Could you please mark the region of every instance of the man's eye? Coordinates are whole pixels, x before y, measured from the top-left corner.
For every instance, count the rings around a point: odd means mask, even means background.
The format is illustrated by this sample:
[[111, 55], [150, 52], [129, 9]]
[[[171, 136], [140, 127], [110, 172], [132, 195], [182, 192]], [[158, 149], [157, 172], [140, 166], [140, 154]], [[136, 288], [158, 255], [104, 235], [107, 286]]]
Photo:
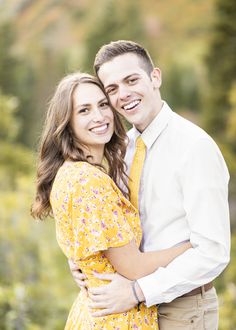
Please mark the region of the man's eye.
[[113, 88], [111, 88], [106, 91], [108, 95], [111, 95], [115, 93], [116, 89], [115, 87]]
[[134, 83], [139, 79], [137, 78], [132, 78], [128, 80], [128, 84], [133, 84]]

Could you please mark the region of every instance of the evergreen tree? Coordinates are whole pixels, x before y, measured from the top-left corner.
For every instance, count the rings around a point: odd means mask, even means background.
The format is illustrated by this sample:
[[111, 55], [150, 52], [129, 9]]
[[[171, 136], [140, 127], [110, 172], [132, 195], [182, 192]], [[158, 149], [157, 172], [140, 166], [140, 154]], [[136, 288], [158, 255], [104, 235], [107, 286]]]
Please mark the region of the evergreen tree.
[[229, 94], [233, 86], [233, 84], [236, 80], [236, 63], [235, 59], [236, 49], [236, 4], [235, 0], [216, 0], [216, 20], [213, 29], [213, 37], [210, 44], [210, 50], [206, 60], [210, 85], [209, 105], [205, 114], [207, 130], [219, 137], [224, 137], [227, 119], [230, 108], [230, 103]]
[[0, 86], [2, 91], [7, 94], [15, 94], [16, 88], [16, 72], [18, 64], [19, 64], [16, 58], [12, 53], [12, 47], [14, 43], [14, 31], [11, 24], [8, 22], [3, 22], [0, 26], [0, 82]]
[[30, 65], [29, 59], [22, 59], [14, 53], [14, 44], [16, 40], [16, 32], [12, 21], [7, 21], [0, 24], [0, 88], [4, 94], [15, 95], [19, 99], [18, 111], [17, 115], [22, 124], [22, 128], [19, 133], [18, 137], [19, 141], [24, 143], [25, 145], [29, 145], [32, 139], [28, 138], [33, 128], [34, 128], [32, 114], [32, 98], [34, 82], [34, 76], [33, 71]]
[[114, 0], [105, 0], [102, 7], [98, 10], [95, 21], [93, 16], [93, 25], [90, 21], [91, 28], [88, 28], [88, 34], [84, 44], [85, 48], [85, 53], [83, 69], [92, 73], [93, 71], [93, 64], [95, 56], [98, 50], [102, 45], [118, 39], [130, 39], [134, 41], [142, 43], [144, 36], [144, 30], [139, 9], [138, 1], [132, 0], [128, 2], [120, 3]]

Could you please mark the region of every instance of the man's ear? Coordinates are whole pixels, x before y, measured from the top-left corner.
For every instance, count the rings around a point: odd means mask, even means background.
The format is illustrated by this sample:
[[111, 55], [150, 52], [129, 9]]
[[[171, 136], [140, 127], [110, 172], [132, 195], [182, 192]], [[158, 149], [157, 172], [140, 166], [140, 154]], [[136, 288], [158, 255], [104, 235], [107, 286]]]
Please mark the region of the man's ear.
[[161, 70], [158, 68], [154, 68], [152, 72], [151, 73], [151, 78], [153, 85], [154, 89], [158, 88], [158, 90], [161, 86], [162, 80], [161, 74]]

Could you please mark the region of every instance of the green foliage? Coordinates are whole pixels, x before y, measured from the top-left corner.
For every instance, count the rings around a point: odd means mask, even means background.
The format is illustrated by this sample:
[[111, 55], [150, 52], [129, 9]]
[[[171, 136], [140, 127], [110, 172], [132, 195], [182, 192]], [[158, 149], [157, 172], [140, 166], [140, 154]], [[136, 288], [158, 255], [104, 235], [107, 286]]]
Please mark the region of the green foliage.
[[13, 25], [7, 21], [3, 21], [5, 22], [0, 23], [0, 50], [1, 48], [0, 57], [0, 86], [3, 92], [11, 94], [15, 92], [16, 84], [16, 67], [18, 66], [18, 62], [16, 58], [13, 54], [11, 48], [14, 42], [15, 37], [14, 36], [15, 34], [13, 29]]
[[34, 221], [29, 214], [30, 205], [32, 200], [33, 193], [32, 188], [32, 176], [25, 176], [18, 179], [14, 190], [2, 191], [0, 195], [1, 200], [0, 209], [1, 218], [0, 241], [0, 261], [2, 266], [0, 269], [0, 322], [2, 330], [15, 329], [39, 329], [58, 330], [63, 328], [71, 304], [76, 295], [77, 290], [69, 274], [68, 268], [64, 257], [60, 251], [55, 240], [55, 230], [53, 221], [49, 220], [43, 223]]
[[216, 20], [213, 29], [212, 39], [210, 45], [210, 50], [206, 60], [208, 68], [210, 86], [209, 107], [205, 114], [205, 120], [208, 130], [214, 134], [220, 135], [223, 137], [226, 128], [228, 116], [230, 109], [230, 101], [229, 94], [236, 80], [236, 64], [235, 57], [236, 41], [235, 37], [236, 33], [236, 2], [233, 0], [216, 0]]
[[200, 85], [199, 80], [197, 74], [194, 69], [176, 62], [174, 63], [170, 63], [165, 73], [162, 90], [162, 94], [164, 97], [164, 99], [167, 99], [169, 104], [177, 111], [184, 110], [195, 112], [199, 111], [200, 105], [200, 90], [199, 92]]
[[0, 238], [0, 330], [37, 330], [41, 329], [58, 330], [63, 328], [70, 306], [78, 291], [69, 275], [68, 267], [66, 267], [66, 260], [58, 248], [55, 238], [54, 222], [49, 220], [43, 223], [34, 221], [30, 216], [30, 207], [33, 197], [33, 177], [32, 177], [34, 158], [31, 152], [21, 144], [16, 142], [20, 124], [16, 116], [18, 109], [18, 103], [16, 98], [0, 94], [0, 130], [1, 138], [0, 147], [1, 151], [0, 156], [0, 213], [1, 217]]
[[17, 121], [14, 117], [15, 113], [17, 112], [18, 102], [17, 98], [4, 95], [3, 95], [1, 91], [0, 92], [0, 138], [5, 140], [10, 141], [14, 140], [17, 135], [19, 131], [19, 121]]
[[83, 69], [92, 73], [93, 64], [95, 56], [99, 48], [104, 44], [108, 43], [112, 40], [125, 39], [129, 39], [140, 42], [144, 39], [144, 28], [139, 7], [137, 5], [137, 1], [133, 0], [125, 3], [119, 3], [114, 0], [104, 0], [101, 4], [100, 8], [95, 8], [97, 13], [93, 12], [92, 15], [93, 22], [88, 21], [88, 30], [84, 45], [86, 52], [84, 58]]
[[[31, 130], [30, 125], [32, 122], [31, 114], [32, 110], [31, 106], [33, 81], [33, 72], [27, 60], [23, 59], [19, 56], [16, 55], [13, 49], [16, 37], [16, 32], [14, 28], [14, 23], [11, 21], [4, 21], [2, 24], [0, 21], [0, 50], [1, 48], [0, 56], [0, 88], [4, 94], [13, 95], [17, 96], [19, 102], [18, 109], [18, 115], [21, 119], [22, 129], [19, 133], [19, 138], [25, 145], [29, 144], [27, 139], [28, 135]], [[3, 111], [3, 104], [1, 104], [1, 111]]]
[[[34, 193], [34, 171], [35, 157], [25, 145], [34, 147], [46, 108], [46, 103], [59, 78], [69, 71], [71, 60], [74, 68], [92, 71], [94, 56], [101, 45], [116, 39], [131, 39], [141, 43], [150, 50], [156, 65], [160, 65], [163, 70], [163, 94], [175, 110], [193, 110], [196, 117], [204, 103], [202, 118], [207, 124], [207, 130], [213, 133], [225, 157], [231, 173], [231, 199], [235, 203], [232, 191], [236, 192], [236, 143], [235, 32], [235, 0], [216, 0], [216, 12], [212, 10], [213, 1], [193, 1], [179, 0], [175, 1], [113, 0], [98, 0], [95, 5], [94, 0], [80, 1], [32, 1], [15, 0], [5, 2], [4, 9], [10, 8], [13, 19], [6, 22], [6, 12], [1, 7], [0, 18], [4, 16], [4, 22], [0, 22], [0, 199], [0, 330], [55, 330], [63, 329], [69, 309], [78, 291], [70, 275], [65, 258], [56, 244], [54, 222], [50, 219], [44, 222], [36, 222], [29, 215]], [[232, 241], [231, 264], [216, 282], [220, 298], [220, 330], [232, 330], [236, 328], [235, 312], [236, 306], [235, 289], [236, 277], [236, 239], [234, 234]], [[206, 51], [209, 39], [208, 30], [213, 19], [214, 21], [207, 59], [209, 88], [207, 84], [201, 57]], [[209, 105], [202, 102], [203, 91], [209, 98]]]
[[224, 272], [216, 282], [216, 286], [218, 287], [219, 295], [220, 315], [220, 319], [219, 330], [234, 330], [236, 327], [236, 316], [235, 312], [236, 306], [236, 237], [235, 233], [232, 237], [231, 260], [230, 264]]
[[230, 143], [231, 146], [233, 146], [235, 154], [236, 152], [236, 81], [235, 81], [229, 93], [230, 111], [228, 117], [226, 133], [227, 131], [227, 138]]
[[16, 116], [18, 109], [18, 101], [16, 97], [7, 96], [0, 93], [0, 139], [1, 137], [0, 147], [1, 151], [0, 156], [0, 188], [4, 189], [10, 186], [14, 187], [16, 180], [19, 175], [27, 174], [32, 171], [33, 158], [31, 153], [28, 149], [16, 142], [16, 141], [20, 127], [20, 123]]

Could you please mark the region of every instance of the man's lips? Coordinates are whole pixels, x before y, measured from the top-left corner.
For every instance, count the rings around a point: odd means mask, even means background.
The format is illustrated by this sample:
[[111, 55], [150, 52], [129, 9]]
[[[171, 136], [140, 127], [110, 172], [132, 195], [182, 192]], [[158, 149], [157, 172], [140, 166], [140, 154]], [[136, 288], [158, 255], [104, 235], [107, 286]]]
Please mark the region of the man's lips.
[[125, 105], [122, 106], [123, 109], [127, 111], [129, 111], [135, 109], [140, 102], [141, 102], [140, 98], [139, 100], [134, 100]]

